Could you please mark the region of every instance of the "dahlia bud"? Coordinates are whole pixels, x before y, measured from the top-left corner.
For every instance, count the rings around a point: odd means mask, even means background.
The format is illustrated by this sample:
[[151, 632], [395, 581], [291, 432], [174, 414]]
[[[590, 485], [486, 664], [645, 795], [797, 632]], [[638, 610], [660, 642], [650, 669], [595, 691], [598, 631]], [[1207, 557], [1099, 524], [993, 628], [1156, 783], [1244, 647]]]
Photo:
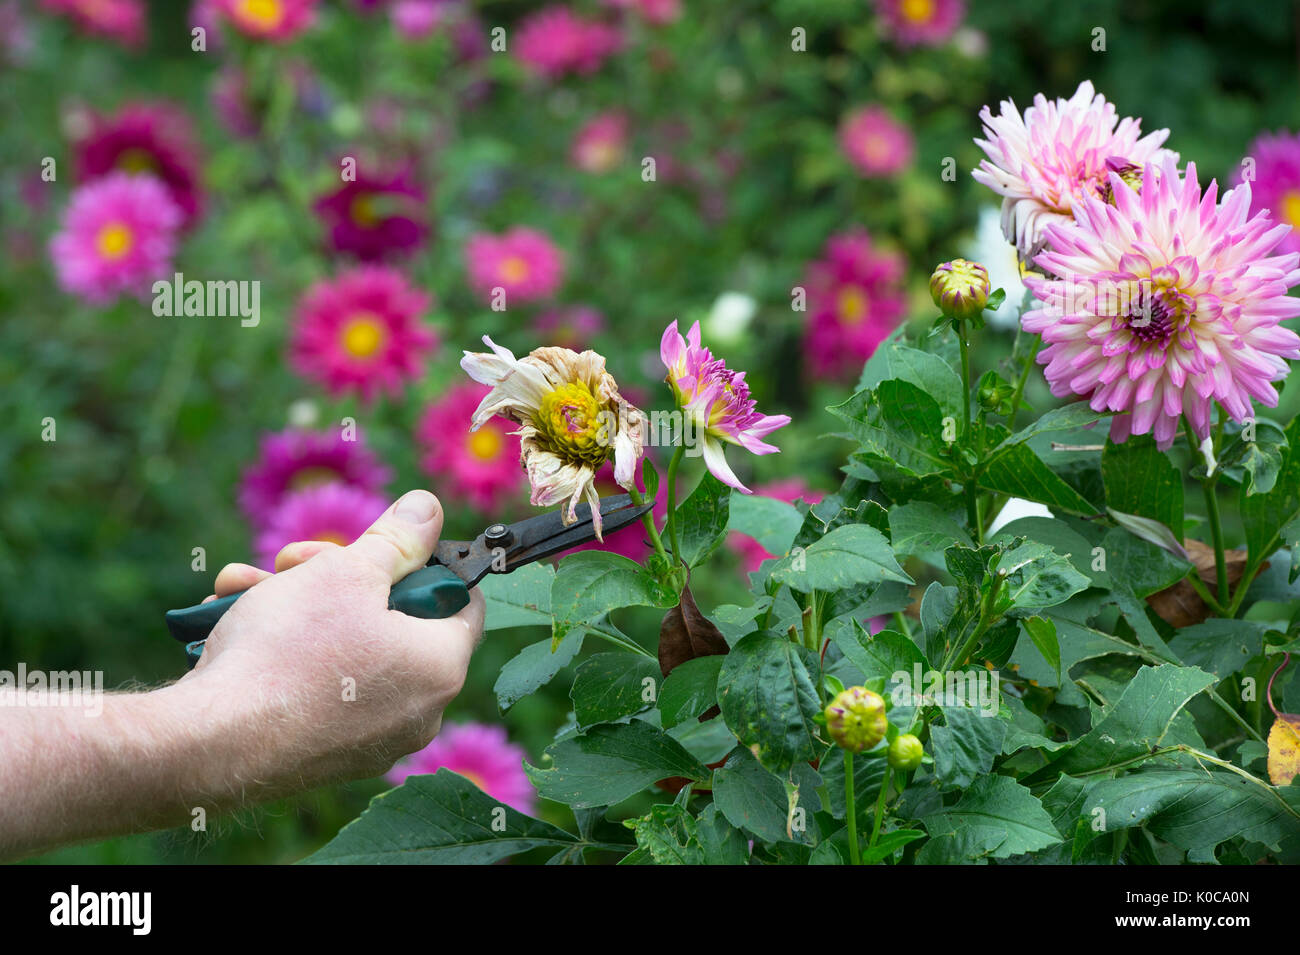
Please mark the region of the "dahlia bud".
[[892, 768], [903, 771], [912, 771], [920, 766], [924, 753], [923, 745], [917, 736], [910, 734], [901, 734], [889, 745], [888, 756], [888, 763]]
[[842, 691], [828, 704], [824, 712], [829, 734], [834, 742], [842, 748], [857, 753], [872, 748], [884, 737], [888, 726], [884, 700], [877, 694], [861, 686], [853, 686]]
[[977, 393], [981, 409], [987, 412], [1006, 416], [1010, 413], [1011, 403], [1015, 393], [1015, 388], [1008, 382], [995, 372], [988, 372], [980, 380]]
[[963, 321], [973, 319], [981, 313], [987, 304], [990, 292], [990, 285], [987, 270], [982, 264], [962, 259], [955, 259], [939, 266], [931, 276], [930, 287], [932, 299], [946, 317], [954, 321]]
[[[1136, 192], [1140, 193], [1143, 174], [1142, 167], [1120, 158], [1112, 157], [1106, 160], [1107, 170], [1114, 173], [1125, 183]], [[1107, 175], [1100, 188], [1098, 194], [1101, 199], [1108, 204], [1115, 205], [1113, 188]]]

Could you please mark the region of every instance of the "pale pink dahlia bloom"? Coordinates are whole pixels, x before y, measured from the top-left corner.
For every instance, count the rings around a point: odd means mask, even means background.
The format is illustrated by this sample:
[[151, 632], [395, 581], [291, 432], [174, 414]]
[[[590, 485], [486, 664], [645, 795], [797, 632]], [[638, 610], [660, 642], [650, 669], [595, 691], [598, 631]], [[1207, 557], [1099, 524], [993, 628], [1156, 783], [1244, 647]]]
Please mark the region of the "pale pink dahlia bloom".
[[1280, 130], [1276, 135], [1262, 134], [1251, 144], [1246, 157], [1251, 163], [1249, 178], [1243, 176], [1244, 166], [1239, 168], [1234, 180], [1237, 184], [1249, 180], [1252, 199], [1251, 210], [1252, 214], [1262, 210], [1269, 210], [1277, 220], [1291, 225], [1293, 229], [1278, 246], [1281, 251], [1300, 251], [1300, 135]]
[[724, 360], [714, 358], [708, 348], [702, 347], [699, 322], [694, 322], [685, 339], [678, 331], [678, 324], [675, 320], [666, 328], [661, 340], [661, 358], [668, 371], [666, 379], [672, 388], [677, 402], [689, 423], [685, 440], [699, 441], [706, 466], [718, 480], [745, 493], [752, 493], [737, 478], [725, 459], [724, 444], [732, 444], [758, 455], [779, 452], [778, 448], [761, 439], [791, 421], [787, 415], [770, 416], [758, 414], [743, 372], [729, 371]]
[[317, 0], [220, 0], [221, 10], [232, 25], [242, 33], [253, 38], [278, 43], [292, 40], [311, 26], [314, 20]]
[[960, 25], [965, 13], [964, 0], [875, 0], [875, 9], [884, 25], [884, 30], [899, 46], [937, 46], [947, 41]]
[[430, 303], [430, 296], [411, 285], [402, 273], [389, 267], [363, 266], [311, 286], [298, 304], [290, 348], [291, 362], [299, 373], [320, 383], [335, 395], [356, 391], [367, 401], [381, 392], [399, 396], [405, 383], [422, 376], [426, 356], [437, 348], [438, 338], [421, 320]]
[[1117, 443], [1131, 434], [1153, 433], [1161, 449], [1171, 446], [1183, 413], [1202, 441], [1210, 432], [1212, 402], [1216, 402], [1238, 422], [1252, 415], [1251, 398], [1271, 408], [1279, 401], [1272, 383], [1288, 374], [1287, 359], [1300, 359], [1300, 336], [1278, 324], [1300, 314], [1300, 299], [1287, 296], [1288, 288], [1300, 282], [1300, 253], [1271, 255], [1292, 229], [1263, 213], [1250, 216], [1251, 195], [1248, 184], [1227, 192], [1216, 206], [1217, 184], [1212, 181], [1203, 195], [1192, 162], [1181, 177], [1171, 156], [1159, 166], [1148, 164], [1136, 193], [1116, 173], [1110, 176], [1113, 204], [1088, 196], [1074, 204], [1074, 222], [1045, 227], [1050, 250], [1037, 256], [1034, 263], [1059, 279], [1027, 278], [1026, 283], [1043, 304], [1022, 316], [1024, 330], [1041, 335], [1046, 346], [1038, 356], [1054, 395], [1086, 397], [1094, 410], [1117, 412], [1110, 434]]
[[515, 227], [500, 235], [480, 233], [470, 237], [464, 250], [470, 285], [490, 300], [498, 288], [504, 290], [507, 308], [512, 303], [532, 301], [553, 294], [561, 283], [564, 271], [564, 260], [561, 252], [543, 232], [525, 227]]
[[244, 472], [239, 491], [239, 502], [248, 517], [258, 526], [265, 524], [287, 495], [305, 488], [328, 483], [341, 483], [377, 494], [391, 478], [391, 474], [357, 433], [354, 440], [347, 440], [341, 428], [318, 431], [290, 428], [280, 432], [263, 435], [259, 456]]
[[514, 55], [531, 71], [541, 76], [554, 79], [568, 73], [589, 74], [598, 70], [606, 58], [620, 48], [622, 41], [619, 30], [598, 22], [583, 20], [564, 5], [550, 5], [527, 16], [517, 28], [513, 42]]
[[286, 496], [257, 535], [256, 544], [258, 566], [273, 571], [276, 556], [282, 548], [296, 541], [324, 541], [345, 546], [359, 538], [388, 508], [388, 499], [358, 487], [337, 483], [329, 483], [304, 488]]
[[441, 769], [447, 769], [464, 777], [492, 798], [525, 814], [531, 814], [535, 808], [535, 792], [523, 766], [526, 755], [522, 747], [509, 742], [504, 727], [474, 723], [445, 724], [439, 734], [427, 747], [399, 761], [385, 777], [391, 784], [400, 784], [410, 775], [434, 774]]
[[476, 383], [466, 382], [452, 387], [426, 409], [416, 430], [416, 438], [423, 451], [420, 461], [421, 470], [434, 477], [445, 495], [463, 500], [480, 513], [491, 514], [518, 498], [525, 485], [524, 472], [520, 464], [521, 450], [519, 438], [511, 430], [505, 419], [493, 417], [486, 420], [475, 430], [469, 432], [465, 426], [489, 391]]
[[854, 166], [862, 175], [870, 177], [886, 177], [900, 172], [911, 162], [914, 151], [913, 137], [907, 127], [892, 118], [886, 110], [879, 106], [868, 106], [854, 111], [845, 117], [839, 132], [841, 148]]
[[116, 171], [76, 188], [63, 217], [60, 231], [52, 238], [49, 249], [61, 288], [95, 305], [106, 305], [123, 293], [146, 299], [154, 281], [171, 275], [171, 261], [184, 215], [164, 184], [153, 175]]
[[1179, 155], [1161, 147], [1170, 133], [1166, 128], [1141, 136], [1140, 119], [1118, 118], [1115, 107], [1094, 91], [1091, 81], [1083, 81], [1070, 99], [1048, 100], [1040, 93], [1022, 116], [1011, 99], [1002, 102], [998, 117], [986, 105], [980, 113], [986, 139], [974, 140], [988, 156], [971, 175], [1002, 197], [1002, 232], [1026, 258], [1041, 250], [1044, 229], [1048, 224], [1069, 222], [1074, 206], [1083, 198], [1097, 195], [1106, 182], [1110, 168], [1126, 164], [1140, 167], [1169, 158], [1177, 160]]

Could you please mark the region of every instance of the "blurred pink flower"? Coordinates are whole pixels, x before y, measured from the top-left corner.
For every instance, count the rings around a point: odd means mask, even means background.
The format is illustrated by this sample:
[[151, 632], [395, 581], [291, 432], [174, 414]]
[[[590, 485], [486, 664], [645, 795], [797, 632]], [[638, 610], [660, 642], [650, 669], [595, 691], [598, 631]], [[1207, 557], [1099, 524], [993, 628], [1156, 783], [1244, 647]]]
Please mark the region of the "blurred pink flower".
[[427, 196], [406, 169], [387, 175], [371, 175], [357, 167], [355, 180], [346, 182], [336, 191], [318, 200], [313, 207], [329, 230], [331, 243], [336, 251], [351, 254], [363, 261], [377, 261], [396, 255], [406, 255], [423, 244], [428, 232], [424, 209]]
[[935, 46], [946, 42], [961, 24], [965, 13], [965, 0], [875, 0], [876, 12], [883, 22], [885, 32], [900, 46]]
[[115, 170], [134, 174], [148, 173], [160, 180], [184, 215], [185, 225], [192, 225], [200, 214], [203, 200], [199, 179], [200, 159], [193, 127], [187, 114], [178, 106], [162, 102], [139, 102], [126, 105], [112, 115], [92, 114], [87, 133], [74, 144], [74, 162], [76, 178], [80, 182], [92, 180]]
[[444, 768], [463, 776], [492, 798], [522, 813], [531, 814], [535, 809], [535, 793], [523, 767], [526, 755], [522, 747], [510, 742], [503, 726], [473, 723], [445, 724], [435, 739], [424, 749], [399, 761], [384, 778], [398, 786], [410, 775], [432, 774]]
[[533, 330], [537, 337], [551, 344], [581, 352], [590, 347], [594, 338], [606, 329], [604, 317], [597, 309], [582, 304], [551, 309], [539, 315], [533, 322]]
[[568, 73], [589, 74], [598, 70], [606, 58], [621, 47], [622, 39], [618, 30], [600, 23], [579, 18], [565, 5], [551, 5], [528, 15], [516, 29], [513, 44], [515, 56], [528, 68], [538, 75], [553, 79]]
[[219, 0], [221, 10], [231, 24], [243, 34], [252, 38], [278, 43], [292, 40], [310, 27], [314, 20], [317, 0]]
[[132, 175], [118, 170], [75, 189], [63, 216], [60, 232], [50, 241], [50, 253], [62, 289], [96, 305], [106, 305], [123, 293], [146, 299], [154, 281], [169, 276], [182, 212], [170, 197], [164, 184], [152, 175]]
[[222, 68], [213, 79], [210, 94], [210, 100], [217, 119], [226, 130], [239, 137], [252, 138], [259, 134], [260, 126], [244, 72], [237, 66], [230, 65]]
[[681, 0], [604, 0], [605, 4], [610, 7], [635, 11], [649, 23], [658, 24], [664, 24], [676, 21], [681, 16], [682, 10]]
[[416, 438], [422, 450], [420, 465], [423, 471], [436, 479], [441, 492], [448, 497], [463, 500], [480, 513], [489, 514], [497, 512], [512, 500], [520, 498], [527, 485], [520, 459], [520, 438], [512, 433], [508, 422], [500, 418], [489, 418], [475, 431], [469, 431], [474, 413], [490, 389], [475, 383], [464, 383], [453, 386], [427, 407], [416, 429]]
[[325, 541], [345, 546], [359, 538], [388, 508], [388, 499], [357, 487], [336, 482], [307, 487], [288, 494], [269, 517], [264, 527], [257, 533], [255, 546], [259, 568], [274, 570], [275, 557], [283, 547], [296, 541]]
[[814, 375], [837, 378], [856, 374], [879, 345], [903, 319], [907, 302], [901, 284], [905, 264], [900, 256], [874, 248], [867, 232], [861, 229], [829, 237], [822, 258], [811, 265], [803, 284], [807, 293], [808, 322], [805, 329], [804, 350]]
[[543, 232], [525, 227], [515, 227], [502, 234], [477, 233], [466, 242], [465, 256], [470, 286], [489, 299], [495, 288], [505, 289], [507, 308], [513, 303], [525, 302], [549, 296], [557, 290], [563, 278], [564, 264], [562, 253]]
[[[812, 491], [802, 478], [787, 478], [756, 486], [753, 491], [756, 496], [773, 498], [789, 504], [801, 499], [810, 505], [819, 503], [824, 498], [821, 492]], [[756, 540], [748, 535], [733, 531], [728, 534], [727, 546], [739, 556], [743, 575], [757, 571], [764, 560], [777, 556], [770, 553]]]
[[886, 177], [898, 173], [910, 164], [914, 151], [913, 137], [907, 127], [892, 118], [884, 108], [874, 105], [857, 109], [846, 116], [840, 128], [840, 144], [845, 154], [862, 175], [872, 177]]
[[597, 115], [582, 126], [574, 138], [571, 149], [571, 159], [575, 166], [586, 172], [600, 174], [611, 171], [625, 159], [628, 134], [628, 123], [626, 115], [618, 111], [611, 111]]
[[308, 487], [329, 483], [342, 483], [372, 493], [380, 493], [392, 474], [366, 445], [358, 432], [353, 441], [346, 439], [341, 429], [318, 431], [291, 428], [263, 436], [258, 459], [244, 471], [239, 491], [240, 506], [256, 527], [265, 524], [287, 495]]
[[775, 453], [780, 449], [763, 441], [766, 436], [792, 420], [786, 415], [769, 416], [758, 414], [743, 372], [730, 371], [723, 360], [714, 358], [708, 348], [702, 347], [699, 323], [695, 322], [684, 339], [678, 330], [678, 323], [674, 320], [665, 330], [661, 339], [660, 356], [668, 372], [667, 379], [686, 418], [693, 423], [696, 430], [695, 439], [701, 442], [703, 458], [708, 469], [718, 480], [745, 493], [751, 493], [734, 474], [725, 459], [724, 444], [737, 445], [756, 455]]
[[41, 9], [66, 16], [87, 33], [115, 40], [129, 48], [140, 48], [147, 40], [147, 20], [145, 4], [140, 0], [41, 0]]
[[402, 273], [383, 266], [363, 266], [311, 286], [298, 304], [290, 347], [291, 361], [298, 372], [322, 384], [334, 395], [357, 391], [368, 402], [380, 391], [399, 396], [406, 382], [422, 376], [425, 357], [437, 348], [437, 335], [420, 321], [430, 302], [430, 296], [412, 286]]
[[1280, 131], [1276, 134], [1263, 133], [1251, 144], [1242, 165], [1251, 162], [1249, 178], [1243, 175], [1244, 170], [1239, 166], [1233, 181], [1239, 185], [1244, 181], [1249, 182], [1252, 199], [1251, 208], [1252, 215], [1264, 209], [1270, 211], [1276, 220], [1290, 224], [1294, 228], [1278, 245], [1278, 251], [1289, 252], [1300, 251], [1300, 134], [1293, 134], [1288, 131]]
[[1278, 323], [1300, 315], [1300, 300], [1286, 293], [1300, 281], [1300, 252], [1270, 255], [1292, 231], [1263, 211], [1250, 217], [1251, 191], [1248, 184], [1227, 192], [1216, 206], [1217, 184], [1212, 182], [1203, 194], [1192, 162], [1180, 177], [1174, 157], [1166, 156], [1161, 165], [1147, 164], [1137, 192], [1112, 172], [1109, 182], [1114, 204], [1088, 196], [1074, 203], [1074, 222], [1046, 226], [1049, 251], [1036, 256], [1034, 264], [1063, 280], [1026, 277], [1026, 283], [1043, 305], [1022, 316], [1024, 330], [1042, 335], [1046, 346], [1038, 356], [1054, 396], [1087, 398], [1093, 410], [1118, 412], [1111, 425], [1111, 439], [1119, 443], [1132, 434], [1152, 433], [1161, 449], [1171, 447], [1184, 413], [1199, 439], [1209, 436], [1213, 402], [1239, 423], [1252, 415], [1252, 398], [1271, 408], [1279, 402], [1272, 383], [1288, 375], [1287, 359], [1300, 359], [1300, 336]]

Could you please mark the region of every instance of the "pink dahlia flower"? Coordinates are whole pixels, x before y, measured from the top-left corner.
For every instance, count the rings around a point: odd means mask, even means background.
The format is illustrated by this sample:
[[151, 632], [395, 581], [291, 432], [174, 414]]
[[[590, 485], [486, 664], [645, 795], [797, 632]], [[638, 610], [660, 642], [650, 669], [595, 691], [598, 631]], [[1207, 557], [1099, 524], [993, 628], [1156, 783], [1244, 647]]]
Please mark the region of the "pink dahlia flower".
[[368, 401], [381, 391], [399, 395], [405, 383], [423, 375], [425, 357], [437, 348], [438, 337], [420, 321], [430, 302], [430, 296], [412, 286], [401, 272], [383, 266], [364, 266], [311, 286], [298, 305], [290, 349], [292, 363], [300, 373], [321, 383], [334, 395], [355, 391]]
[[688, 429], [685, 439], [700, 441], [705, 463], [711, 473], [722, 482], [745, 493], [751, 493], [732, 472], [725, 459], [724, 443], [736, 445], [758, 455], [778, 452], [779, 448], [766, 443], [761, 439], [792, 420], [787, 415], [767, 416], [757, 412], [743, 373], [729, 370], [723, 360], [714, 358], [709, 349], [701, 346], [699, 322], [693, 324], [685, 339], [679, 334], [677, 321], [672, 321], [661, 338], [661, 358], [668, 371], [667, 380], [694, 433]]
[[829, 237], [821, 259], [811, 265], [804, 282], [809, 316], [804, 338], [804, 348], [814, 375], [839, 378], [857, 374], [879, 345], [903, 319], [907, 303], [901, 286], [904, 264], [901, 257], [875, 248], [865, 230], [857, 230]]
[[48, 11], [66, 16], [87, 33], [112, 39], [129, 48], [137, 48], [143, 45], [147, 37], [147, 19], [145, 5], [141, 0], [42, 0], [41, 7]]
[[317, 0], [220, 0], [221, 10], [232, 25], [242, 33], [253, 38], [277, 43], [286, 42], [295, 38], [311, 26], [314, 20]]
[[1161, 449], [1171, 446], [1184, 413], [1199, 439], [1209, 435], [1212, 403], [1217, 401], [1230, 417], [1240, 422], [1252, 414], [1251, 398], [1273, 407], [1279, 399], [1272, 383], [1288, 374], [1287, 359], [1300, 359], [1300, 337], [1278, 323], [1300, 314], [1300, 299], [1287, 296], [1288, 288], [1300, 282], [1300, 253], [1270, 254], [1292, 231], [1265, 212], [1250, 216], [1251, 194], [1248, 184], [1227, 192], [1216, 206], [1217, 186], [1213, 181], [1202, 195], [1194, 163], [1180, 176], [1174, 159], [1167, 156], [1160, 167], [1149, 163], [1136, 192], [1116, 173], [1109, 178], [1114, 204], [1090, 197], [1074, 204], [1074, 222], [1046, 227], [1050, 250], [1037, 256], [1034, 263], [1060, 279], [1027, 278], [1026, 283], [1044, 305], [1022, 316], [1024, 330], [1041, 335], [1046, 346], [1038, 357], [1054, 395], [1085, 397], [1094, 410], [1116, 412], [1110, 435], [1118, 443], [1131, 434], [1153, 433]]
[[1117, 117], [1115, 107], [1094, 91], [1091, 81], [1082, 81], [1072, 98], [1049, 101], [1040, 93], [1022, 116], [1011, 99], [1001, 102], [1001, 113], [995, 117], [986, 105], [980, 113], [986, 139], [974, 140], [988, 156], [972, 174], [975, 179], [1003, 197], [1002, 224], [1004, 235], [1027, 258], [1041, 250], [1045, 225], [1069, 222], [1074, 206], [1083, 198], [1098, 195], [1112, 167], [1128, 164], [1140, 167], [1179, 155], [1161, 147], [1170, 132], [1165, 128], [1141, 137], [1140, 119]]
[[543, 232], [524, 227], [515, 227], [500, 235], [480, 233], [470, 237], [464, 250], [470, 285], [485, 296], [491, 298], [494, 288], [505, 290], [507, 308], [511, 303], [531, 301], [549, 296], [557, 290], [563, 278], [564, 264], [562, 253]]
[[240, 506], [257, 527], [265, 524], [287, 495], [305, 488], [328, 483], [342, 483], [372, 493], [380, 493], [392, 474], [375, 456], [358, 434], [355, 440], [346, 440], [341, 430], [314, 431], [291, 428], [284, 431], [265, 435], [262, 440], [258, 459], [244, 471], [239, 493]]
[[529, 15], [519, 24], [514, 41], [514, 54], [531, 72], [553, 80], [567, 73], [590, 74], [598, 70], [606, 58], [621, 47], [621, 35], [617, 29], [578, 17], [565, 5], [551, 5]]
[[[789, 503], [802, 500], [811, 505], [819, 503], [824, 498], [820, 492], [812, 491], [801, 478], [790, 478], [771, 482], [754, 488], [755, 495], [772, 498]], [[746, 574], [756, 572], [764, 561], [776, 556], [767, 551], [759, 542], [748, 535], [733, 531], [728, 534], [727, 544], [729, 548], [739, 556], [742, 572]]]
[[416, 184], [407, 170], [384, 176], [371, 176], [358, 169], [356, 179], [345, 183], [336, 191], [318, 200], [314, 208], [329, 230], [331, 242], [336, 251], [351, 254], [363, 261], [377, 261], [396, 255], [406, 255], [423, 243], [429, 231], [425, 221], [426, 192]]
[[74, 160], [77, 180], [83, 182], [97, 178], [115, 170], [153, 175], [166, 186], [172, 199], [182, 212], [187, 226], [192, 225], [200, 213], [203, 199], [199, 178], [200, 163], [192, 125], [187, 115], [178, 107], [164, 103], [136, 103], [125, 106], [112, 116], [96, 115], [91, 118], [89, 132], [76, 143]]
[[273, 571], [276, 556], [285, 546], [296, 541], [325, 541], [345, 546], [359, 538], [388, 508], [387, 499], [358, 487], [337, 483], [329, 483], [304, 488], [286, 496], [257, 535], [256, 546], [258, 566]]
[[[1275, 135], [1261, 134], [1251, 145], [1246, 156], [1254, 162], [1249, 178], [1252, 199], [1251, 214], [1264, 210], [1270, 211], [1277, 220], [1292, 225], [1293, 231], [1279, 244], [1279, 250], [1289, 252], [1300, 251], [1300, 135], [1281, 131]], [[1240, 170], [1234, 178], [1239, 185], [1244, 178]]]
[[881, 106], [869, 106], [854, 111], [845, 118], [839, 132], [841, 149], [862, 175], [870, 177], [885, 177], [897, 174], [911, 162], [914, 151], [913, 138], [907, 127], [895, 120]]
[[145, 299], [154, 281], [169, 276], [182, 214], [161, 181], [150, 175], [134, 175], [117, 171], [76, 188], [62, 219], [61, 229], [50, 242], [50, 251], [61, 288], [95, 305], [106, 305], [123, 293]]
[[594, 338], [604, 331], [606, 323], [602, 314], [596, 309], [589, 306], [576, 305], [553, 309], [538, 315], [533, 324], [533, 330], [539, 338], [550, 343], [580, 352], [590, 347]]
[[606, 6], [636, 12], [649, 23], [660, 25], [673, 22], [680, 18], [682, 11], [682, 5], [681, 0], [604, 0]]
[[875, 0], [876, 13], [883, 22], [885, 33], [900, 46], [937, 46], [947, 41], [961, 24], [965, 13], [965, 0]]
[[492, 798], [525, 814], [531, 814], [535, 808], [535, 793], [523, 767], [526, 755], [522, 747], [509, 742], [504, 727], [474, 723], [445, 724], [436, 738], [424, 749], [399, 761], [385, 777], [391, 784], [401, 784], [409, 775], [434, 774], [441, 769], [447, 769], [464, 777]]
[[416, 437], [423, 451], [420, 461], [421, 469], [436, 479], [446, 496], [462, 499], [480, 513], [496, 513], [511, 501], [520, 498], [526, 486], [525, 473], [520, 463], [521, 449], [520, 440], [505, 419], [494, 417], [485, 420], [477, 430], [469, 431], [469, 423], [490, 389], [474, 383], [464, 383], [452, 387], [426, 409], [416, 430]]
[[626, 115], [620, 112], [614, 111], [600, 114], [587, 122], [575, 135], [571, 149], [571, 158], [574, 165], [585, 172], [601, 174], [611, 171], [623, 161], [627, 149], [628, 123]]

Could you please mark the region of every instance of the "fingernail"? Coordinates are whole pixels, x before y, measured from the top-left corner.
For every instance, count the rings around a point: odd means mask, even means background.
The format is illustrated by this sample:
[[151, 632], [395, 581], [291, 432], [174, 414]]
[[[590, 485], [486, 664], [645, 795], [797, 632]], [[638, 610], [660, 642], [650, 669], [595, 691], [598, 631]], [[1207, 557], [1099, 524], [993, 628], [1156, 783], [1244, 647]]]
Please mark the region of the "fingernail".
[[407, 493], [400, 498], [394, 510], [394, 516], [409, 523], [416, 524], [422, 524], [432, 519], [436, 512], [437, 506], [437, 501], [434, 495], [424, 490], [414, 490]]

